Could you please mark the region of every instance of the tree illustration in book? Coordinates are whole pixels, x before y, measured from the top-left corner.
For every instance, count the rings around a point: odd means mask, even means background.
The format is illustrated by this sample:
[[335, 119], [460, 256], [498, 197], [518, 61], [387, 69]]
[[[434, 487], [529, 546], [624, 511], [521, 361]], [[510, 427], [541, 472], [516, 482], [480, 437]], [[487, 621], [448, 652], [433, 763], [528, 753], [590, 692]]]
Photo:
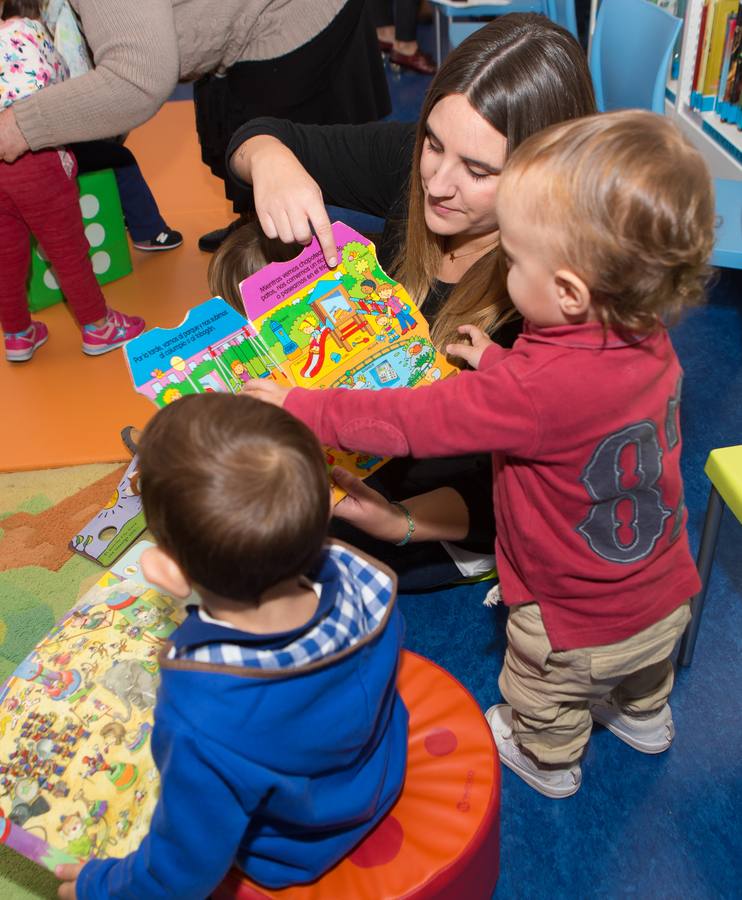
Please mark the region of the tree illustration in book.
[[136, 849], [146, 834], [157, 797], [158, 777], [149, 746], [158, 676], [158, 653], [184, 615], [172, 600], [145, 582], [139, 572], [138, 557], [147, 543], [142, 542], [106, 573], [25, 659], [0, 690], [0, 842], [53, 871], [56, 864], [110, 856], [121, 857]]

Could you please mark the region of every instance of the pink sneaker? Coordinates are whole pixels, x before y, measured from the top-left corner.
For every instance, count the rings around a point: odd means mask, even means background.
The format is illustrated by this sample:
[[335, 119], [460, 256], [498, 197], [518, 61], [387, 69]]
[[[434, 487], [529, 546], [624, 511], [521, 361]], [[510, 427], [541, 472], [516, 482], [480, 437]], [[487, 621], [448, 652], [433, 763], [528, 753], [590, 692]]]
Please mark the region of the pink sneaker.
[[83, 327], [83, 335], [82, 350], [88, 355], [101, 355], [119, 347], [138, 335], [145, 329], [145, 322], [141, 317], [130, 316], [109, 308], [106, 315], [106, 322], [101, 326], [87, 325]]
[[31, 359], [36, 349], [44, 344], [48, 339], [48, 329], [44, 323], [37, 321], [32, 321], [30, 326], [24, 332], [8, 333], [4, 335], [6, 359], [12, 362], [26, 361]]

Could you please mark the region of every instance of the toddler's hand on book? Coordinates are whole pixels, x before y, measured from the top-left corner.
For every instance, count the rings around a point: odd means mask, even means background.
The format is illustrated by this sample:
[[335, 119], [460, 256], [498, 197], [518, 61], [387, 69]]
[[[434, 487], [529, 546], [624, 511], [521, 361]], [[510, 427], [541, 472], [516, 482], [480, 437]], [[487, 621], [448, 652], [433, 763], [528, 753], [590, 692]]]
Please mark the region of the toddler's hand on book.
[[56, 866], [55, 873], [62, 883], [58, 889], [58, 897], [62, 900], [76, 900], [76, 881], [84, 863], [70, 864]]
[[446, 354], [463, 359], [473, 369], [477, 369], [482, 356], [485, 351], [493, 342], [485, 332], [473, 325], [463, 325], [458, 327], [458, 332], [469, 339], [469, 343], [458, 343], [446, 345]]
[[283, 407], [285, 400], [290, 388], [283, 387], [277, 384], [270, 378], [251, 378], [242, 388], [241, 393], [247, 394], [260, 401], [281, 407]]

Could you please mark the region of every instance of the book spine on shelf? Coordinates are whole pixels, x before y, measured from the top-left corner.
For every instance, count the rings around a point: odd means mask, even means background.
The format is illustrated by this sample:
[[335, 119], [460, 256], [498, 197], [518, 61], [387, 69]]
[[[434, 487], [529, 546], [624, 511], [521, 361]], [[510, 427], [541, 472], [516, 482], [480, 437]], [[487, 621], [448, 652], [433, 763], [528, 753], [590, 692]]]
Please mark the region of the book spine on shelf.
[[729, 65], [720, 116], [723, 121], [735, 123], [737, 119], [737, 110], [742, 88], [742, 1], [737, 14]]
[[714, 109], [719, 86], [721, 68], [727, 29], [726, 26], [728, 17], [736, 12], [738, 8], [738, 0], [715, 0], [712, 12], [708, 54], [702, 89], [702, 100], [701, 107], [702, 111], [709, 111]]
[[725, 25], [725, 34], [724, 49], [722, 57], [722, 62], [716, 99], [715, 108], [718, 115], [722, 116], [726, 86], [730, 66], [737, 20], [736, 14], [732, 13], [727, 18]]
[[690, 106], [694, 109], [698, 108], [700, 101], [700, 93], [699, 89], [702, 78], [702, 69], [704, 53], [704, 47], [706, 46], [707, 26], [709, 7], [709, 0], [704, 0], [704, 4], [702, 8], [699, 29], [699, 36], [696, 51], [694, 69], [690, 98]]

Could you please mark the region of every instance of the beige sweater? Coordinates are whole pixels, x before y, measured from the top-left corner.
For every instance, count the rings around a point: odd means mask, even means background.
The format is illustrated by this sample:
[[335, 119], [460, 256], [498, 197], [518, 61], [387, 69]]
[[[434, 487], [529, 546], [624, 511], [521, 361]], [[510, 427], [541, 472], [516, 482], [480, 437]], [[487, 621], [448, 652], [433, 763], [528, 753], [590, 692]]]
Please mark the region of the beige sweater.
[[47, 88], [13, 104], [18, 125], [32, 150], [75, 142], [110, 137], [127, 131], [149, 119], [171, 94], [178, 80], [190, 81], [208, 73], [222, 71], [237, 61], [271, 59], [284, 55], [307, 43], [330, 23], [347, 0], [69, 0], [78, 15], [96, 67], [85, 75]]

